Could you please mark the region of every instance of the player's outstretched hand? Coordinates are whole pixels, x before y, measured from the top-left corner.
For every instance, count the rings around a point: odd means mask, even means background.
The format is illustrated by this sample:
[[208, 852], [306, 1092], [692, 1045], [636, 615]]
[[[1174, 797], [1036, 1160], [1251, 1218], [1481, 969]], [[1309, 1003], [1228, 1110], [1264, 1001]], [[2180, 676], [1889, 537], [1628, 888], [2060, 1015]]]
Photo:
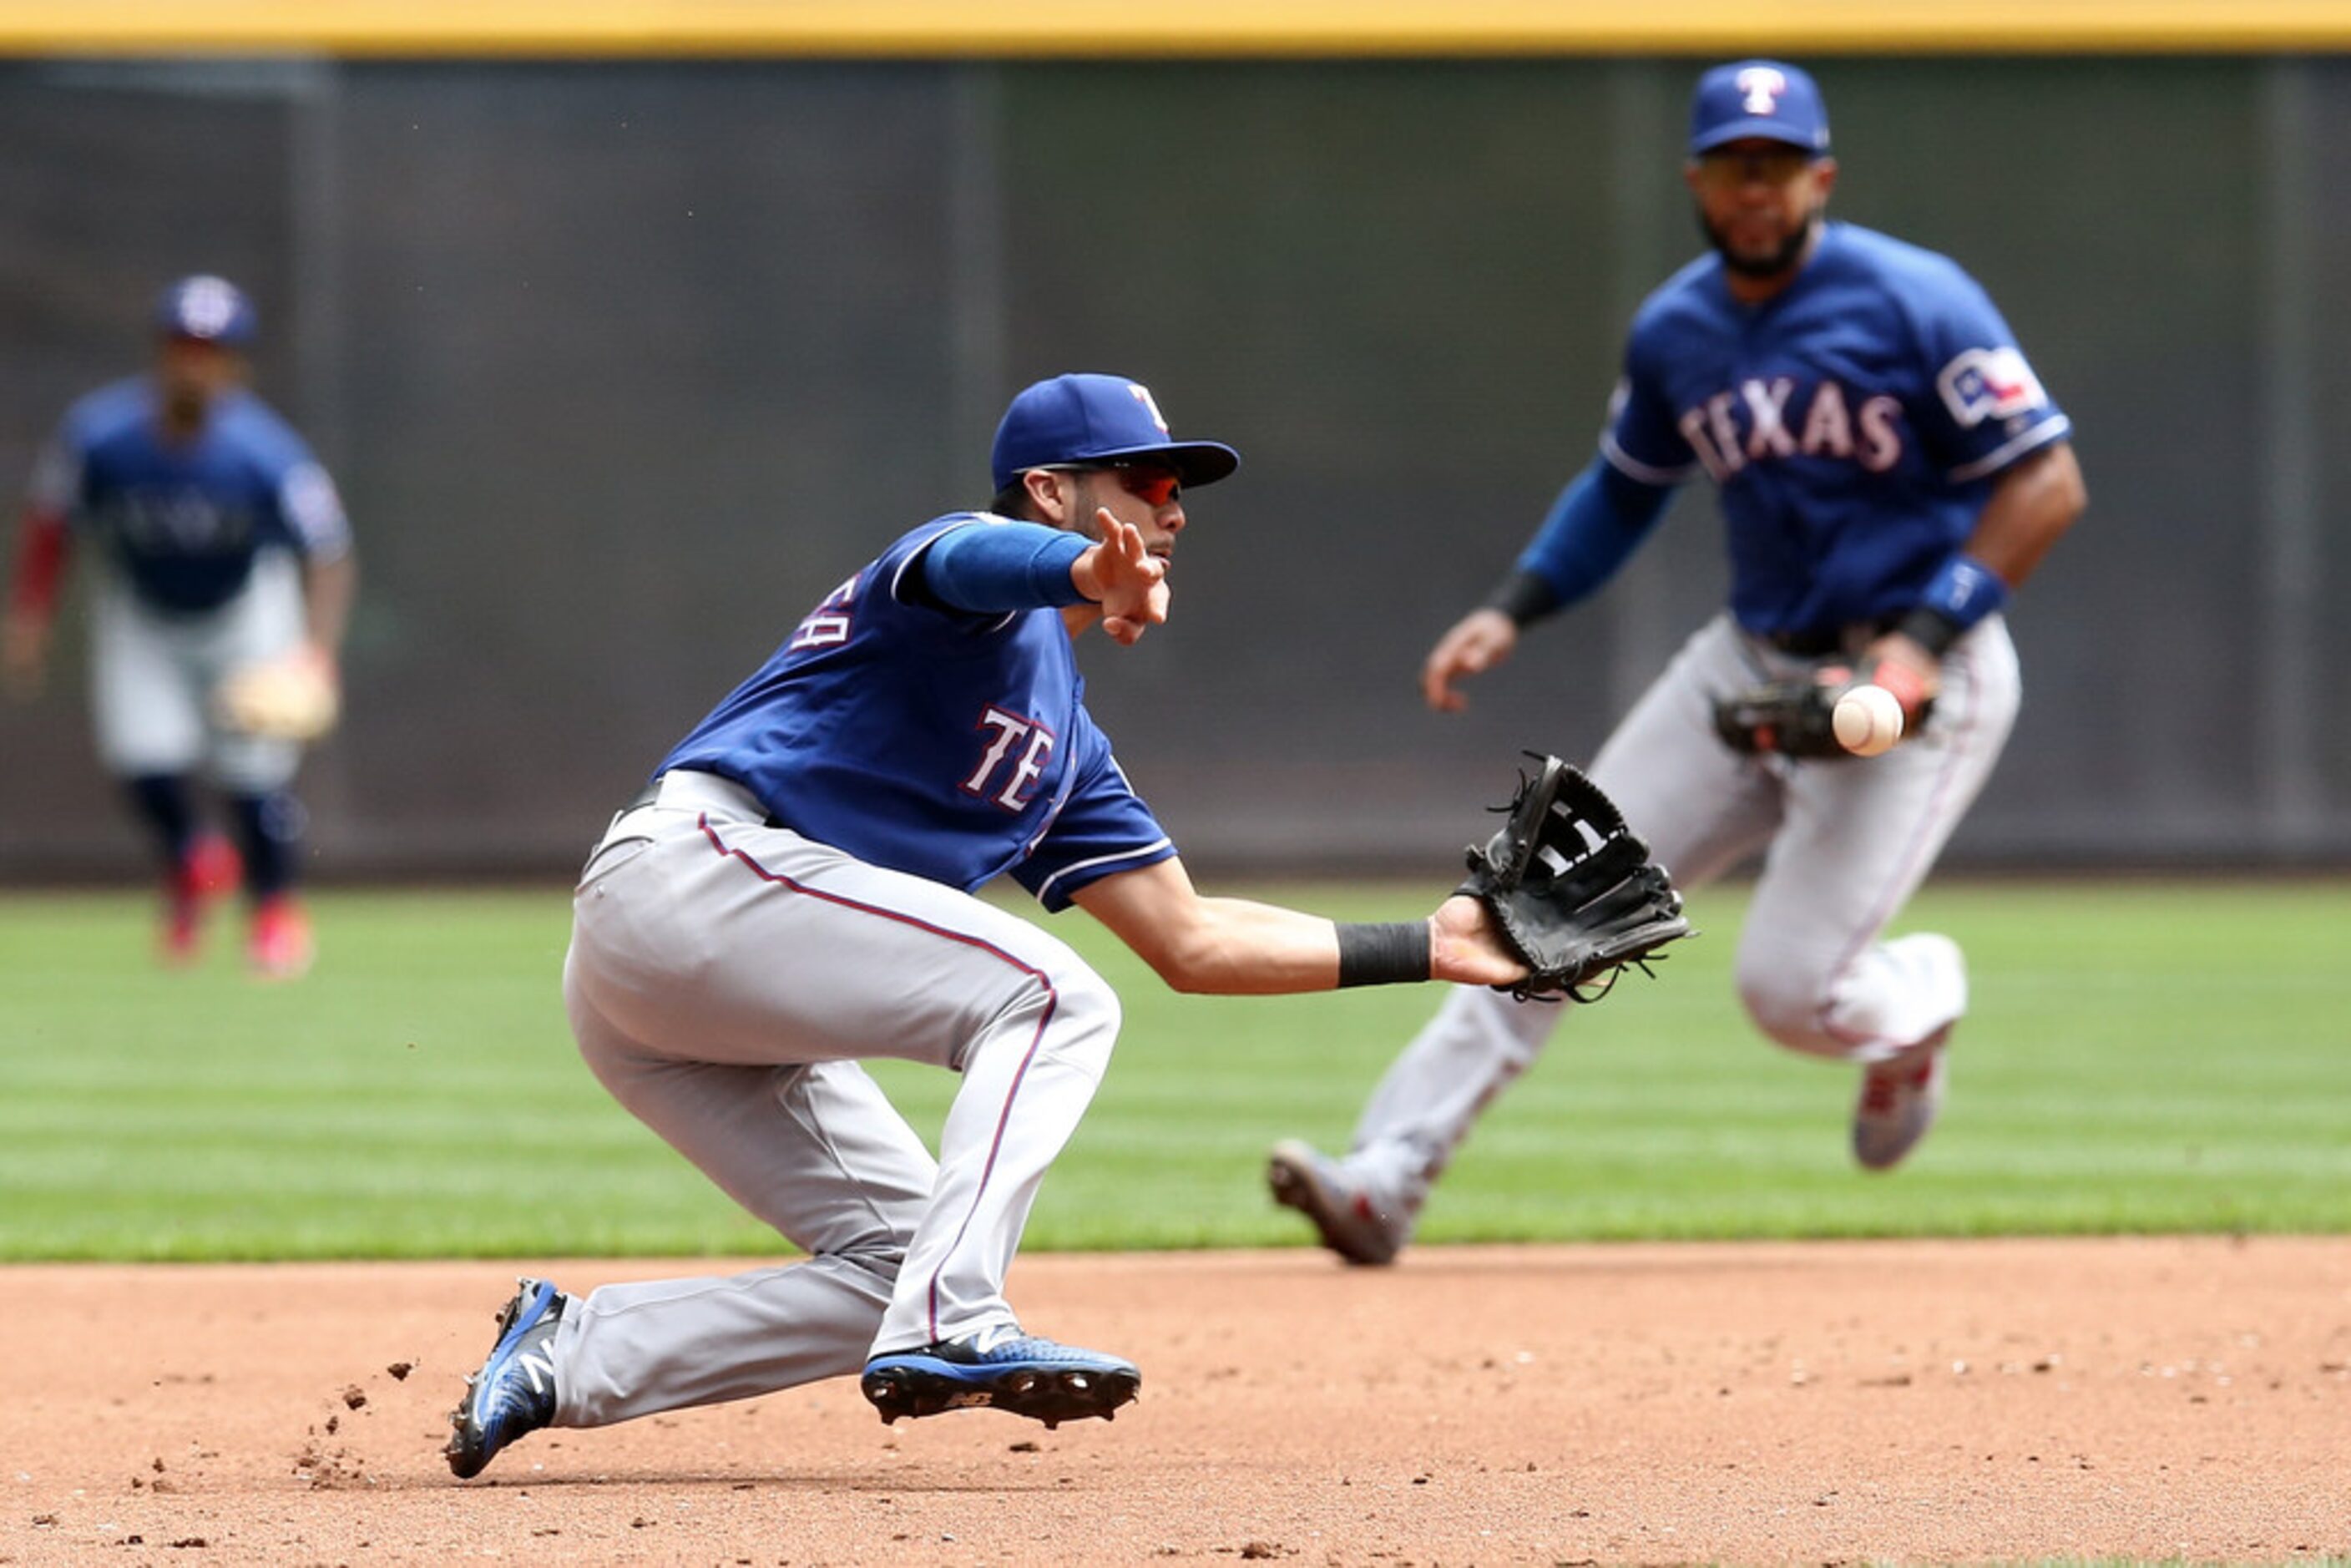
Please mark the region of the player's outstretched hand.
[[1491, 987], [1508, 987], [1526, 978], [1531, 970], [1509, 950], [1484, 904], [1477, 898], [1457, 893], [1441, 904], [1432, 917], [1431, 979]]
[[1071, 568], [1071, 581], [1079, 592], [1101, 606], [1104, 632], [1123, 646], [1134, 644], [1149, 626], [1165, 622], [1170, 593], [1165, 581], [1165, 563], [1148, 553], [1139, 530], [1103, 509], [1098, 512], [1101, 539], [1080, 555]]
[[1426, 659], [1422, 674], [1422, 690], [1429, 707], [1440, 712], [1458, 712], [1468, 706], [1466, 696], [1453, 684], [1462, 677], [1481, 674], [1506, 661], [1513, 653], [1520, 631], [1515, 622], [1500, 611], [1483, 606], [1462, 618], [1437, 643]]

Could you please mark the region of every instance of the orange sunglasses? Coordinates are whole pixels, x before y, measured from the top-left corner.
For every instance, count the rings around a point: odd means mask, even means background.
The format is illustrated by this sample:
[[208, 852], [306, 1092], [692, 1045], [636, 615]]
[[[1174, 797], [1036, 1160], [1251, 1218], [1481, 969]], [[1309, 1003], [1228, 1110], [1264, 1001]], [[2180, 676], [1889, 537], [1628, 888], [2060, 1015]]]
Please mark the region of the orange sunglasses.
[[1180, 498], [1181, 482], [1176, 473], [1163, 462], [1150, 459], [1137, 460], [1054, 465], [1055, 471], [1076, 473], [1101, 471], [1114, 473], [1123, 489], [1155, 507], [1164, 507]]

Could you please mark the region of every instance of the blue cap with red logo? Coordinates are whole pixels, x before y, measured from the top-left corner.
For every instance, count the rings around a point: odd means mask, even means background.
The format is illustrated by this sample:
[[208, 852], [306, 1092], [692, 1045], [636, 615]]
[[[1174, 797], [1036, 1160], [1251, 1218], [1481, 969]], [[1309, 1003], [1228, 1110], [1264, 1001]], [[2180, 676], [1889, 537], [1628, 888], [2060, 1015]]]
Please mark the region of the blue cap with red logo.
[[244, 293], [225, 279], [214, 275], [196, 275], [179, 279], [165, 287], [156, 300], [153, 316], [154, 328], [160, 335], [241, 348], [251, 342], [257, 331], [257, 314]]
[[1821, 91], [1813, 78], [1799, 67], [1765, 59], [1750, 59], [1716, 67], [1702, 76], [1692, 101], [1689, 153], [1694, 158], [1728, 142], [1750, 137], [1792, 144], [1819, 157], [1830, 148], [1829, 121]]
[[992, 448], [992, 471], [998, 490], [1010, 486], [1020, 473], [1034, 468], [1088, 465], [1144, 457], [1164, 458], [1186, 487], [1207, 485], [1229, 476], [1240, 465], [1238, 451], [1219, 442], [1175, 440], [1148, 388], [1123, 376], [1072, 372], [1036, 382], [1014, 397], [1000, 423]]

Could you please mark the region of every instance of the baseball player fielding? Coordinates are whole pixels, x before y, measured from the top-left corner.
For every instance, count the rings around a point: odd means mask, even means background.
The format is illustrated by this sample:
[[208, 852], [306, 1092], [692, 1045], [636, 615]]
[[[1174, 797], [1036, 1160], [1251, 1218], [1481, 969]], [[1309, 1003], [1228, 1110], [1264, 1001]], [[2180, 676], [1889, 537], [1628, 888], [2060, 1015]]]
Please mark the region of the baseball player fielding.
[[[1743, 58], [1707, 69], [1694, 90], [1680, 174], [1709, 251], [1669, 275], [1635, 310], [1596, 451], [1564, 489], [1494, 591], [1440, 637], [1422, 667], [1423, 699], [1440, 713], [1465, 706], [1458, 684], [1510, 658], [1524, 629], [1598, 592], [1663, 519], [1676, 487], [1701, 476], [1714, 482], [1732, 567], [1728, 604], [1685, 642], [1594, 754], [1588, 771], [1686, 892], [1752, 860], [1761, 863], [1733, 958], [1740, 1008], [1774, 1046], [1857, 1069], [1849, 1139], [1860, 1168], [1885, 1172], [1909, 1157], [1938, 1117], [1970, 981], [1959, 944], [1932, 932], [1886, 935], [1989, 778], [2012, 729], [2022, 688], [2002, 608], [2087, 502], [2071, 428], [1984, 287], [1948, 256], [1826, 214], [1838, 173], [1824, 98], [1812, 75], [1790, 62]], [[1386, 1262], [1409, 1240], [1427, 1196], [1475, 1124], [1579, 1009], [1458, 987], [1372, 1091], [1342, 1155], [1288, 1140], [1268, 1153], [1270, 1197], [1305, 1215], [1329, 1249], [1353, 1263]], [[1849, 713], [1834, 706], [1856, 681], [1867, 684]], [[1930, 727], [1935, 745], [1894, 746]]]

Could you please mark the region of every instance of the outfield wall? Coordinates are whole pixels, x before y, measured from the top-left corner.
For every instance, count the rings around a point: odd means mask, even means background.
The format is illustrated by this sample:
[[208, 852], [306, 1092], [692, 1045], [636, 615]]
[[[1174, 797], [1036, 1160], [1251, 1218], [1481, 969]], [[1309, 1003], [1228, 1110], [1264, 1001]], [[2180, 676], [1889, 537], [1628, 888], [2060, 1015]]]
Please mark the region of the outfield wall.
[[[1197, 499], [1172, 624], [1130, 653], [1089, 647], [1093, 701], [1130, 772], [1203, 865], [1450, 867], [1468, 809], [1502, 795], [1520, 746], [1582, 757], [1723, 586], [1708, 497], [1693, 494], [1606, 598], [1540, 630], [1460, 718], [1428, 716], [1413, 687], [1426, 643], [1491, 582], [1592, 444], [1625, 319], [1643, 291], [1695, 249], [1675, 152], [1694, 59], [1657, 54], [1354, 49], [1353, 58], [1197, 57], [1014, 58], [743, 47], [731, 57], [634, 57], [547, 44], [548, 57], [413, 57], [396, 47], [256, 57], [219, 46], [156, 58], [8, 32], [1, 16], [0, 288], [0, 484], [18, 484], [40, 434], [69, 396], [138, 362], [142, 302], [172, 272], [217, 267], [250, 285], [265, 310], [262, 384], [313, 435], [349, 493], [367, 575], [349, 660], [350, 722], [309, 769], [321, 868], [347, 873], [561, 873], [669, 742], [890, 533], [985, 497], [987, 435], [1010, 390], [1065, 367], [1120, 369], [1152, 382], [1176, 423], [1243, 447], [1242, 476]], [[1844, 171], [1836, 210], [1955, 254], [1989, 284], [2076, 423], [2094, 508], [2018, 604], [2028, 704], [2010, 757], [1952, 851], [1954, 863], [2351, 860], [2350, 622], [2351, 398], [2351, 63], [2330, 55], [2184, 52], [2146, 31], [2093, 57], [2045, 49], [1901, 57], [1817, 33]], [[0, 711], [0, 874], [16, 880], [137, 866], [89, 752], [78, 646], [40, 703]]]
[[2351, 49], [2351, 15], [2335, 0], [1911, 0], [1898, 7], [1869, 0], [1783, 0], [1766, 10], [1747, 0], [1662, 0], [1638, 7], [1592, 0], [1194, 0], [1178, 6], [1135, 5], [1133, 0], [520, 0], [488, 7], [455, 0], [79, 0], [69, 10], [31, 0], [0, 0], [0, 53], [310, 53], [347, 57], [953, 57], [1332, 58], [1857, 52], [1874, 54], [2291, 53]]

